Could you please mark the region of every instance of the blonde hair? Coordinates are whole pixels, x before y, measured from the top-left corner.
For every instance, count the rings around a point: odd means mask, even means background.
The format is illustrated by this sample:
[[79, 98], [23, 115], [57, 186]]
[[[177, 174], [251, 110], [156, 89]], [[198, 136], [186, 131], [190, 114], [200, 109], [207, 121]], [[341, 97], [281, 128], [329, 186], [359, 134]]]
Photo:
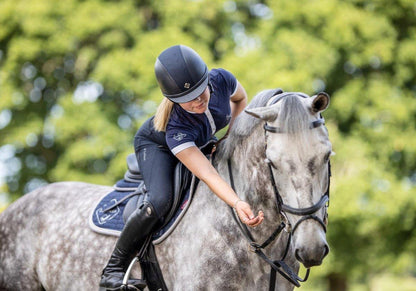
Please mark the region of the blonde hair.
[[172, 111], [174, 104], [174, 103], [167, 98], [164, 98], [158, 107], [154, 118], [154, 128], [158, 131], [162, 131], [162, 132], [166, 131], [166, 127]]

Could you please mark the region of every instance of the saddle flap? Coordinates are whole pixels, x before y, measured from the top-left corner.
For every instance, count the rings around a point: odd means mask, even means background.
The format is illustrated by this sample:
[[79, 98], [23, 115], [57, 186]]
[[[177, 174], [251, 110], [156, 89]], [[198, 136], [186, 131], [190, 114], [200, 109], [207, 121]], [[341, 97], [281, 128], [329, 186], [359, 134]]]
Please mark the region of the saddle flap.
[[164, 219], [164, 223], [162, 227], [166, 225], [174, 215], [179, 207], [183, 197], [186, 193], [186, 191], [189, 187], [191, 183], [192, 178], [192, 174], [182, 163], [178, 163], [175, 168], [174, 177], [174, 186], [173, 201], [169, 212]]

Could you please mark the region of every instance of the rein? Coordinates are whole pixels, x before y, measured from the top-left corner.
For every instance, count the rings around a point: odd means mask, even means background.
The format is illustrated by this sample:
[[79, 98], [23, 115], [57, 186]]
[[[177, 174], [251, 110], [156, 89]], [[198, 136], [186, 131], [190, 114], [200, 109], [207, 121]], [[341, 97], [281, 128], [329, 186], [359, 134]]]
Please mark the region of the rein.
[[[318, 222], [326, 233], [326, 227], [328, 214], [325, 212], [324, 220], [313, 214], [322, 208], [329, 206], [329, 198], [331, 169], [329, 160], [328, 162], [328, 184], [327, 189], [318, 202], [311, 207], [303, 208], [294, 208], [284, 203], [276, 184], [272, 168], [273, 164], [267, 157], [265, 161], [269, 169], [271, 183], [275, 194], [278, 211], [280, 215], [284, 218], [280, 224], [273, 232], [265, 242], [261, 244], [257, 243], [247, 226], [241, 222], [235, 210], [230, 207], [233, 217], [243, 234], [245, 238], [249, 243], [251, 250], [263, 260], [270, 265], [271, 269], [269, 281], [269, 291], [275, 290], [276, 280], [276, 271], [295, 286], [300, 287], [300, 282], [306, 282], [310, 273], [310, 268], [307, 268], [305, 276], [302, 280], [284, 261], [287, 256], [293, 234], [299, 225], [306, 220], [312, 219]], [[276, 239], [286, 227], [289, 235], [284, 253], [280, 260], [271, 260], [262, 250]], [[231, 186], [234, 191], [236, 191], [232, 170], [231, 159], [227, 159], [227, 163]], [[292, 228], [286, 214], [287, 213], [303, 217], [298, 220], [293, 228]], [[265, 123], [264, 128], [266, 137], [266, 132], [279, 133], [283, 132], [277, 127], [273, 127]], [[322, 117], [310, 123], [310, 129], [324, 125], [325, 121]], [[280, 98], [272, 102], [274, 103], [282, 99]], [[267, 150], [267, 141], [266, 148]]]
[[[292, 234], [292, 232], [289, 232], [289, 236], [285, 250], [283, 255], [280, 260], [272, 260], [261, 250], [265, 248], [277, 238], [286, 227], [286, 223], [282, 221], [280, 224], [264, 243], [260, 244], [257, 243], [254, 238], [250, 231], [246, 225], [242, 223], [234, 209], [230, 207], [231, 212], [232, 216], [242, 232], [244, 236], [249, 243], [251, 250], [263, 260], [271, 266], [271, 271], [269, 281], [269, 291], [275, 290], [276, 278], [276, 271], [295, 286], [300, 287], [300, 282], [304, 282], [308, 279], [309, 275], [309, 267], [304, 279], [300, 278], [284, 261], [288, 252], [290, 245]], [[230, 179], [230, 183], [233, 190], [235, 191], [235, 187], [231, 164], [231, 160], [229, 158], [227, 162]]]

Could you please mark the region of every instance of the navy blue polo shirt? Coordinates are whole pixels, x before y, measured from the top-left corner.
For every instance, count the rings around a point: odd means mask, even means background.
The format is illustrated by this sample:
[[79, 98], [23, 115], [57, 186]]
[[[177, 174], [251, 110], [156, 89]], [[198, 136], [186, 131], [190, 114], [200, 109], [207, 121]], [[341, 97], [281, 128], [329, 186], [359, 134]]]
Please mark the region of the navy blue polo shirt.
[[203, 113], [192, 113], [185, 110], [179, 105], [175, 104], [166, 128], [166, 141], [169, 148], [175, 155], [181, 151], [192, 146], [202, 147], [209, 141], [210, 141], [216, 132], [228, 125], [231, 119], [230, 97], [236, 92], [238, 83], [235, 77], [229, 72], [223, 69], [212, 69], [209, 73], [209, 78], [212, 90], [207, 110]]

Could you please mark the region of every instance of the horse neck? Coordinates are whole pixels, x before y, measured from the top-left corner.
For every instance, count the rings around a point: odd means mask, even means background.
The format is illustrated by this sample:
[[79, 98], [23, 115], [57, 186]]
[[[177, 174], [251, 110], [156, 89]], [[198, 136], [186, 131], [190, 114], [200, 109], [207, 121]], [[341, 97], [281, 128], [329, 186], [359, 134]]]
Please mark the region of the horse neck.
[[[230, 134], [229, 138], [225, 140], [224, 144], [219, 147], [218, 151], [220, 152], [219, 159], [217, 162], [217, 169], [222, 177], [226, 179], [230, 183], [230, 174], [228, 168], [228, 160], [230, 160], [233, 179], [234, 181], [235, 191], [240, 198], [248, 202], [253, 208], [253, 210], [263, 210], [269, 218], [277, 216], [276, 200], [270, 178], [269, 170], [265, 160], [265, 140], [264, 131], [260, 125], [248, 136], [243, 137]], [[224, 154], [223, 150], [227, 151], [228, 148], [228, 154]]]

